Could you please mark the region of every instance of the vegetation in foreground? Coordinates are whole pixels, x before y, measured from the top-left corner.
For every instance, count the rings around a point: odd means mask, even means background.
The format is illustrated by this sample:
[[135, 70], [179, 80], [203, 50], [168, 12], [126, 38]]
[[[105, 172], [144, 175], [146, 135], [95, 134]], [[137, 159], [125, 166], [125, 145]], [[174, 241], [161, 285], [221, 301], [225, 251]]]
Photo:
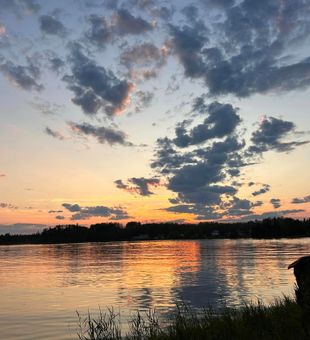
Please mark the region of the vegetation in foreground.
[[260, 303], [246, 305], [239, 309], [224, 309], [219, 313], [211, 309], [204, 309], [199, 311], [195, 311], [188, 307], [183, 305], [178, 307], [173, 317], [166, 322], [160, 321], [155, 312], [151, 311], [142, 315], [138, 312], [129, 322], [129, 329], [126, 333], [121, 331], [121, 324], [120, 315], [111, 310], [105, 312], [99, 311], [99, 316], [94, 318], [90, 315], [84, 319], [79, 318], [79, 328], [78, 335], [80, 340], [126, 339], [130, 340], [163, 339], [208, 339], [220, 340], [247, 339], [277, 339], [281, 340], [292, 339], [297, 340], [310, 339], [310, 325], [304, 312], [294, 300], [285, 296], [284, 298], [267, 306]]

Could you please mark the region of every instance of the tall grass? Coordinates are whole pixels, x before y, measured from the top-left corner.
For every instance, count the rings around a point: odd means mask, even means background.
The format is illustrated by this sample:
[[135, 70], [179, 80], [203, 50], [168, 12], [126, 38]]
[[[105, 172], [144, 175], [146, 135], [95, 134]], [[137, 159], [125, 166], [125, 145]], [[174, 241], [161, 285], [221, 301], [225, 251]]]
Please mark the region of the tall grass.
[[138, 313], [128, 321], [129, 325], [129, 330], [122, 333], [120, 314], [111, 309], [104, 312], [99, 309], [99, 316], [93, 318], [90, 314], [84, 319], [79, 318], [79, 328], [78, 335], [80, 340], [126, 339], [131, 340], [148, 340], [177, 339], [182, 340], [199, 339], [226, 340], [242, 339], [246, 340], [265, 339], [276, 339], [281, 340], [292, 339], [297, 340], [310, 339], [309, 325], [304, 322], [304, 317], [303, 312], [292, 298], [284, 297], [283, 299], [274, 301], [272, 304], [267, 306], [261, 303], [249, 304], [237, 309], [231, 308], [225, 308], [219, 313], [211, 309], [195, 310], [186, 305], [182, 305], [178, 306], [173, 316], [169, 321], [160, 319], [155, 311], [150, 311], [144, 314]]

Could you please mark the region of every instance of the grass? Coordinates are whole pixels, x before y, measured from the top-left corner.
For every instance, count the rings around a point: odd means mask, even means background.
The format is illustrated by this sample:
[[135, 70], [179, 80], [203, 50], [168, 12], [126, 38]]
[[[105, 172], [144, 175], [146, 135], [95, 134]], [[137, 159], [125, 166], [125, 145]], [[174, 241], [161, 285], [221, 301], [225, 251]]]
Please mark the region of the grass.
[[185, 305], [178, 306], [174, 314], [170, 320], [161, 321], [155, 311], [151, 310], [145, 314], [137, 313], [128, 321], [129, 329], [126, 333], [121, 331], [121, 319], [120, 314], [111, 309], [104, 312], [99, 309], [99, 316], [93, 318], [90, 314], [83, 320], [79, 315], [79, 325], [78, 336], [80, 340], [101, 340], [105, 339], [150, 340], [178, 339], [180, 340], [201, 339], [228, 340], [239, 339], [250, 340], [260, 339], [287, 340], [292, 339], [297, 340], [310, 339], [310, 325], [305, 322], [305, 316], [302, 310], [293, 299], [284, 296], [283, 299], [274, 301], [272, 304], [267, 306], [261, 303], [244, 305], [243, 307], [238, 309], [226, 308], [219, 313], [211, 309], [205, 309], [196, 311]]

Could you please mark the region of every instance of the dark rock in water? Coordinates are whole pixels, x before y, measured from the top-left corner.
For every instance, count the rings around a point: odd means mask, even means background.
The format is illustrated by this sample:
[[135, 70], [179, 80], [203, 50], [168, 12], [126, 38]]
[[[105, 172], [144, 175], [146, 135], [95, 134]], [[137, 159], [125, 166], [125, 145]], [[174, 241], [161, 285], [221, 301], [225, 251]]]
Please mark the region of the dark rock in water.
[[294, 274], [296, 278], [297, 286], [295, 290], [296, 298], [297, 303], [304, 309], [310, 312], [310, 256], [306, 256], [300, 258], [288, 266], [288, 269], [294, 268]]

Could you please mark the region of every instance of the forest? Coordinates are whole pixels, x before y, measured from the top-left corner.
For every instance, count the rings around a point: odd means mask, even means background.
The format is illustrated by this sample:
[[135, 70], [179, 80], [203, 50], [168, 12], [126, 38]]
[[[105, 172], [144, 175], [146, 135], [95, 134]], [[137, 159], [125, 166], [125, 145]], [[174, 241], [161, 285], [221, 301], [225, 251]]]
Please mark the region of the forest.
[[157, 223], [151, 223], [129, 222], [125, 225], [118, 223], [100, 223], [94, 224], [89, 227], [82, 226], [77, 224], [73, 225], [59, 225], [45, 229], [41, 232], [35, 234], [25, 235], [12, 235], [10, 234], [0, 235], [0, 244], [36, 244], [59, 243], [97, 242], [120, 241], [157, 240], [166, 239], [190, 239], [227, 238], [231, 239], [242, 238], [269, 239], [274, 238], [289, 238], [310, 237], [310, 219], [299, 220], [290, 218], [270, 218], [259, 221], [258, 220], [239, 223], [207, 222], [201, 222], [197, 224]]

